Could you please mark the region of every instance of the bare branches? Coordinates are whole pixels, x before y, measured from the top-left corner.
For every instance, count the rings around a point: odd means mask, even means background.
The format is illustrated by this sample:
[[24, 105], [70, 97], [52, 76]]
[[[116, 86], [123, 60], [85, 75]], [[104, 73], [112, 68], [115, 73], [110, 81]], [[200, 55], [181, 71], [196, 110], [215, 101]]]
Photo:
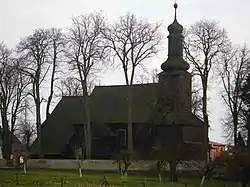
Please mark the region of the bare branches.
[[85, 134], [86, 140], [86, 154], [89, 159], [91, 156], [91, 140], [90, 121], [90, 117], [88, 105], [89, 82], [91, 75], [98, 73], [102, 70], [103, 65], [107, 62], [108, 56], [108, 52], [103, 39], [102, 31], [105, 26], [105, 19], [101, 13], [92, 13], [80, 16], [72, 19], [72, 25], [67, 36], [68, 50], [66, 51], [66, 55], [69, 60], [69, 63], [78, 74], [82, 88], [84, 100], [86, 116]]
[[135, 76], [136, 80], [135, 78], [136, 82], [137, 82], [141, 84], [154, 83], [158, 83], [158, 74], [159, 70], [156, 68], [152, 69], [150, 69], [152, 70], [148, 72], [147, 70], [145, 73]]
[[33, 34], [21, 40], [17, 48], [17, 50], [22, 58], [23, 59], [19, 66], [20, 70], [29, 77], [32, 85], [31, 94], [30, 94], [33, 98], [35, 103], [36, 109], [36, 118], [37, 134], [39, 142], [39, 153], [40, 157], [42, 156], [41, 133], [41, 105], [42, 99], [40, 94], [41, 90], [41, 84], [44, 80], [47, 74], [49, 69], [48, 64], [48, 53], [50, 45], [50, 31], [47, 29], [37, 29]]
[[48, 118], [49, 114], [50, 107], [54, 93], [54, 83], [56, 79], [56, 74], [58, 71], [58, 63], [62, 61], [61, 60], [64, 50], [66, 44], [65, 39], [60, 29], [52, 28], [48, 31], [50, 31], [50, 39], [49, 37], [50, 42], [49, 51], [48, 50], [50, 64], [52, 65], [50, 81], [50, 92], [46, 108], [46, 118]]
[[155, 23], [157, 24], [150, 24], [147, 20], [143, 19], [139, 19], [133, 14], [128, 13], [124, 16], [119, 18], [119, 20], [113, 25], [106, 29], [104, 33], [105, 37], [108, 42], [108, 46], [113, 50], [115, 56], [121, 64], [125, 75], [126, 85], [132, 85], [135, 74], [135, 70], [137, 66], [142, 65], [142, 62], [149, 58], [150, 58], [158, 53], [160, 48], [161, 44], [163, 38], [160, 31], [161, 24]]
[[250, 53], [249, 49], [245, 46], [241, 47], [237, 47], [228, 46], [228, 47], [221, 56], [221, 61], [219, 69], [218, 67], [218, 72], [222, 82], [223, 87], [222, 96], [224, 102], [228, 108], [228, 112], [230, 113], [231, 120], [227, 120], [233, 123], [225, 123], [226, 126], [230, 125], [233, 128], [225, 127], [231, 131], [227, 131], [233, 134], [234, 143], [236, 146], [237, 134], [242, 122], [241, 115], [243, 107], [243, 102], [241, 98], [241, 87], [243, 83], [247, 76], [249, 70], [248, 68], [250, 60]]
[[9, 158], [8, 157], [12, 149], [12, 139], [15, 129], [16, 121], [18, 116], [23, 108], [22, 103], [23, 105], [23, 100], [26, 94], [25, 90], [29, 82], [19, 69], [18, 67], [19, 59], [15, 55], [12, 50], [10, 50], [2, 43], [0, 46], [0, 108], [2, 121], [3, 131], [4, 148], [5, 158]]
[[[92, 13], [87, 15], [83, 15], [76, 18], [73, 18], [73, 22], [72, 26], [69, 30], [69, 34], [67, 35], [68, 45], [69, 50], [65, 53], [69, 60], [69, 64], [75, 69], [76, 69], [79, 75], [82, 84], [87, 83], [88, 77], [101, 71], [103, 66], [107, 62], [108, 56], [107, 50], [105, 48], [105, 44], [103, 39], [102, 32], [105, 26], [105, 19], [101, 13]], [[86, 93], [88, 92], [86, 89]]]
[[0, 46], [0, 90], [1, 88], [0, 95], [0, 100], [1, 102], [0, 107], [1, 111], [4, 110], [6, 110], [10, 104], [13, 93], [13, 85], [15, 81], [13, 78], [15, 73], [13, 70], [14, 68], [14, 66], [12, 58], [12, 51], [5, 46], [5, 44], [1, 43]]
[[64, 81], [63, 79], [60, 83], [60, 87], [59, 85], [58, 88], [60, 91], [62, 96], [83, 96], [83, 94], [80, 80], [74, 77], [67, 77]]
[[143, 62], [158, 53], [160, 45], [162, 40], [162, 36], [160, 32], [160, 24], [150, 24], [147, 20], [143, 19], [139, 19], [134, 15], [129, 13], [124, 16], [120, 17], [117, 22], [107, 28], [103, 33], [108, 44], [108, 48], [112, 49], [113, 54], [114, 58], [118, 60], [119, 64], [121, 65], [124, 72], [125, 80], [126, 84], [128, 87], [128, 151], [131, 152], [133, 151], [132, 124], [132, 96], [131, 85], [133, 84], [136, 71], [137, 67], [143, 67]]
[[6, 45], [2, 43], [0, 45], [0, 108], [3, 131], [2, 133], [3, 151], [3, 155], [5, 159], [9, 159], [10, 153], [11, 141], [10, 143], [9, 138], [13, 132], [9, 132], [9, 126], [8, 113], [10, 109], [11, 102], [14, 94], [14, 85], [15, 81], [14, 76], [13, 60], [11, 59], [12, 51], [8, 49]]
[[202, 93], [202, 89], [200, 85], [199, 83], [198, 85], [198, 81], [197, 83], [194, 76], [191, 78], [193, 79], [192, 82], [192, 93], [191, 91], [192, 97], [191, 105], [192, 113], [195, 114], [199, 119], [203, 119], [202, 110], [202, 96], [200, 95], [202, 95], [201, 91]]
[[188, 61], [192, 63], [196, 72], [202, 79], [204, 81], [208, 79], [208, 75], [213, 65], [216, 61], [219, 54], [224, 51], [225, 46], [228, 44], [228, 39], [225, 30], [218, 27], [218, 23], [215, 21], [205, 20], [201, 20], [190, 26], [191, 27], [187, 30], [184, 50], [185, 48], [185, 56]]
[[224, 29], [219, 28], [217, 21], [206, 20], [202, 20], [195, 23], [189, 27], [186, 31], [184, 47], [185, 56], [186, 60], [190, 63], [193, 68], [193, 74], [198, 76], [200, 78], [202, 85], [202, 113], [204, 122], [206, 126], [206, 138], [205, 142], [209, 143], [208, 142], [208, 135], [209, 121], [207, 109], [207, 98], [208, 82], [209, 76], [213, 67], [218, 59], [219, 55], [223, 52], [225, 48], [229, 43], [227, 35]]

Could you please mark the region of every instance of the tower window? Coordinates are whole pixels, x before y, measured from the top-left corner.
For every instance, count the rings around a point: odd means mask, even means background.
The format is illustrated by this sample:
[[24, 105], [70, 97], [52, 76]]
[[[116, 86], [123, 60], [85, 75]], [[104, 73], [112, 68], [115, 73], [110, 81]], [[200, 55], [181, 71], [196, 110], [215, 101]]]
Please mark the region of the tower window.
[[124, 129], [120, 129], [116, 130], [117, 139], [118, 143], [118, 145], [122, 146], [126, 146], [126, 138], [127, 140], [126, 135], [126, 130]]

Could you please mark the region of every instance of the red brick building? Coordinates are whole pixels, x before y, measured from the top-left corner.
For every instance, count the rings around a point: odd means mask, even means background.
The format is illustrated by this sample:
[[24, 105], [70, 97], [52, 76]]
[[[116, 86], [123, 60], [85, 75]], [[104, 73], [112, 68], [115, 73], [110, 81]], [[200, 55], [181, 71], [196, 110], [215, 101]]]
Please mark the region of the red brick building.
[[218, 157], [220, 156], [221, 152], [225, 151], [226, 146], [227, 145], [223, 144], [217, 142], [211, 141], [209, 142], [210, 146], [209, 158], [213, 160]]

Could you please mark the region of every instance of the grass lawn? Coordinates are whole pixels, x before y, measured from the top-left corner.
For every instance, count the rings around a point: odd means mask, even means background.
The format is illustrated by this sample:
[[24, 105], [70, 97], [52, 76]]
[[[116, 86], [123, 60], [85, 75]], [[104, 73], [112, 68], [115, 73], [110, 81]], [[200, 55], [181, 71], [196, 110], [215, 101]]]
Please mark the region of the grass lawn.
[[[119, 174], [111, 173], [84, 173], [81, 179], [76, 171], [57, 171], [51, 170], [29, 171], [25, 176], [21, 170], [0, 170], [0, 187], [23, 186], [31, 186], [29, 187], [41, 186], [54, 187], [59, 186], [68, 187], [79, 186], [77, 187], [84, 186], [92, 187], [96, 186], [100, 186], [103, 181], [104, 175], [105, 175], [110, 185], [115, 186], [122, 186], [125, 184], [121, 182]], [[189, 179], [181, 178], [179, 182], [174, 184], [168, 181], [164, 181], [160, 184], [155, 177], [146, 177], [142, 175], [134, 175], [130, 174], [128, 177], [128, 182], [126, 183], [126, 187], [185, 187], [198, 187], [201, 179]], [[230, 182], [226, 182], [214, 180], [215, 186], [218, 187], [224, 187], [224, 184], [226, 184], [226, 187], [235, 187], [237, 183]], [[212, 187], [211, 181], [205, 181], [204, 187]], [[61, 180], [63, 179], [63, 186]], [[17, 179], [18, 177], [18, 186], [17, 183]], [[145, 185], [143, 186], [143, 180]]]

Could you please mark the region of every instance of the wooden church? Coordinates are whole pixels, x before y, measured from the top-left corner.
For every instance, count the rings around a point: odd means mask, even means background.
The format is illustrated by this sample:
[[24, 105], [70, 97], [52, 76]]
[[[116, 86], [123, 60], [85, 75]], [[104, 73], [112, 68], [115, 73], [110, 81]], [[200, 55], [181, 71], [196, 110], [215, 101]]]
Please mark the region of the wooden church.
[[[91, 159], [111, 159], [120, 151], [128, 149], [128, 139], [132, 136], [132, 146], [134, 151], [144, 159], [154, 159], [151, 154], [153, 149], [152, 136], [150, 129], [154, 126], [161, 125], [171, 127], [180, 127], [178, 131], [173, 130], [173, 128], [164, 128], [160, 131], [167, 137], [165, 142], [161, 141], [162, 144], [176, 145], [174, 137], [179, 137], [178, 139], [182, 144], [185, 149], [184, 160], [196, 159], [203, 160], [207, 158], [206, 150], [207, 142], [206, 128], [203, 122], [191, 112], [191, 76], [188, 71], [189, 65], [183, 58], [183, 26], [178, 23], [176, 16], [177, 4], [175, 4], [175, 15], [173, 23], [168, 26], [169, 35], [168, 38], [168, 58], [161, 66], [162, 72], [159, 73], [159, 82], [150, 84], [136, 84], [131, 87], [131, 93], [133, 98], [132, 109], [132, 135], [128, 128], [128, 96], [127, 87], [123, 85], [101, 86], [95, 87], [89, 99], [91, 126]], [[41, 140], [42, 148], [42, 152], [45, 158], [74, 158], [74, 151], [72, 144], [73, 137], [81, 141], [84, 146], [84, 128], [86, 121], [84, 114], [84, 104], [83, 97], [77, 96], [66, 96], [62, 98], [46, 121], [42, 125], [42, 136]], [[38, 141], [36, 140], [30, 149], [30, 153], [35, 157], [38, 155]], [[164, 152], [170, 152], [172, 151], [164, 147]], [[192, 149], [192, 154], [187, 151]]]

